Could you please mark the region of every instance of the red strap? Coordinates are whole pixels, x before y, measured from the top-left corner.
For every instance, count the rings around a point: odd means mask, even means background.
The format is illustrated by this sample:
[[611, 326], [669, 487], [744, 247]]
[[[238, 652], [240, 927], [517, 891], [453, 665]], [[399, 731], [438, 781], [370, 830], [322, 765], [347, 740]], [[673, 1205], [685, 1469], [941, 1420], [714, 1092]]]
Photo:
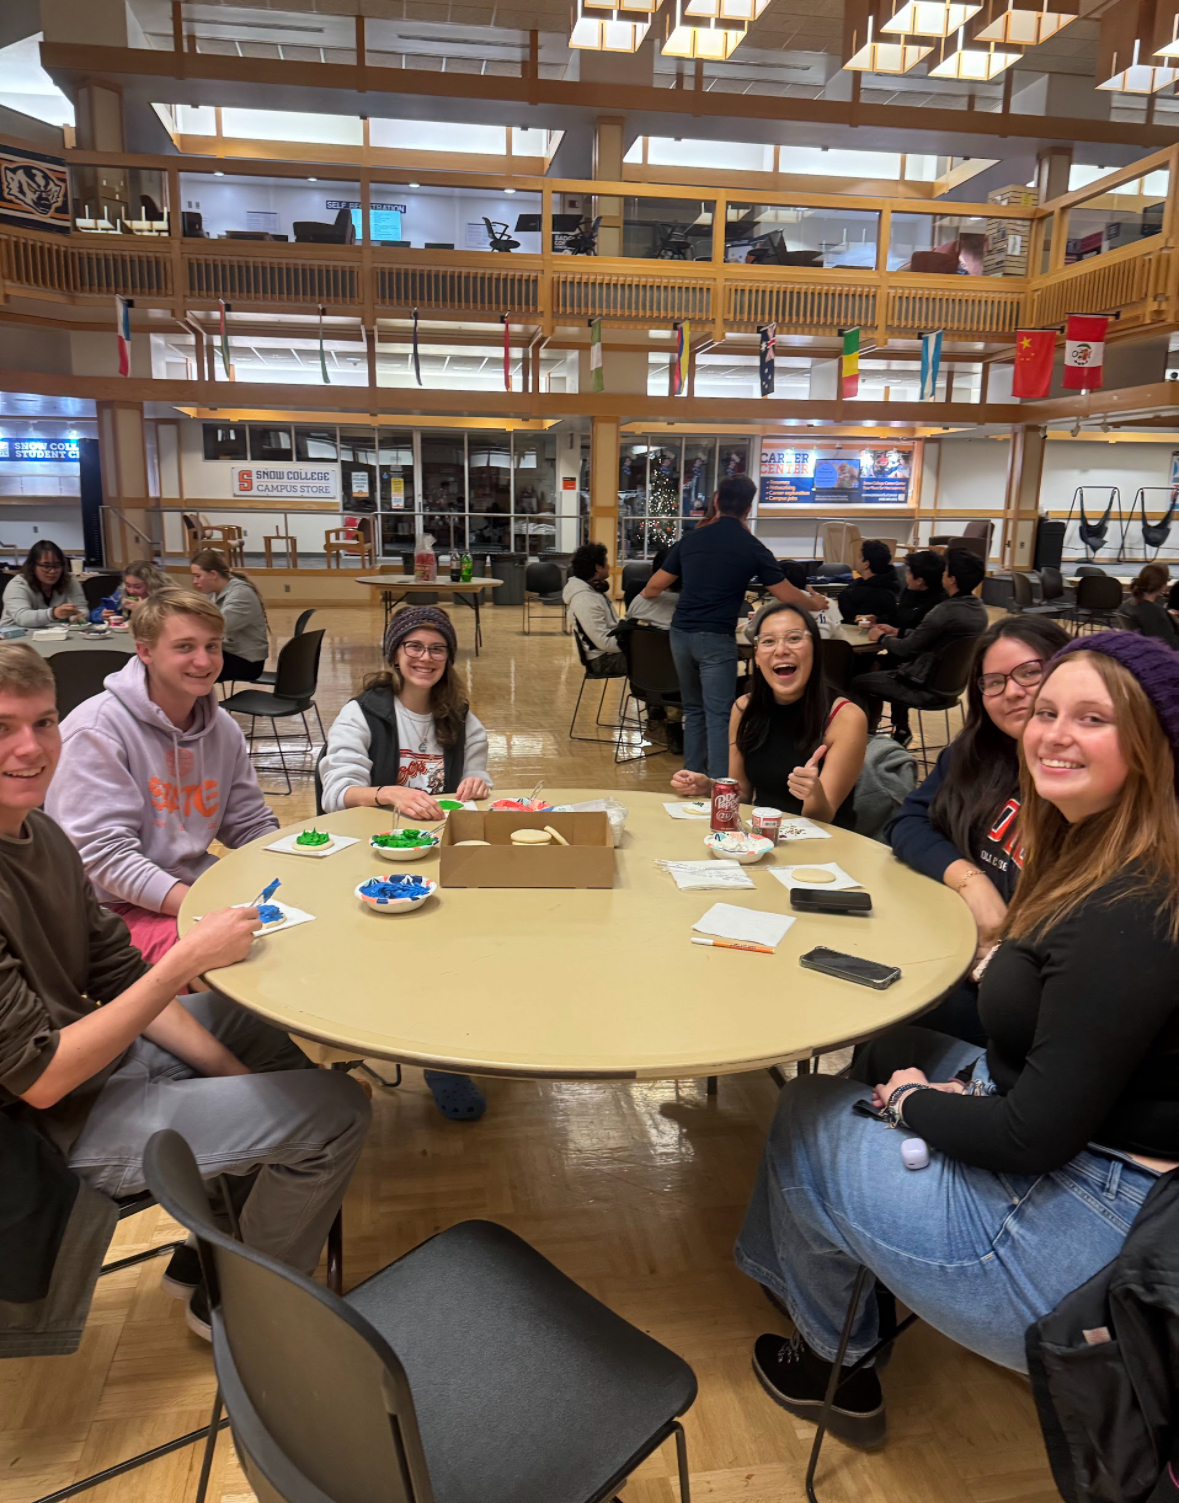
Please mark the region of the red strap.
[[833, 707], [830, 712], [824, 726], [824, 733], [828, 729], [832, 721], [842, 708], [851, 702], [846, 698], [840, 698]]

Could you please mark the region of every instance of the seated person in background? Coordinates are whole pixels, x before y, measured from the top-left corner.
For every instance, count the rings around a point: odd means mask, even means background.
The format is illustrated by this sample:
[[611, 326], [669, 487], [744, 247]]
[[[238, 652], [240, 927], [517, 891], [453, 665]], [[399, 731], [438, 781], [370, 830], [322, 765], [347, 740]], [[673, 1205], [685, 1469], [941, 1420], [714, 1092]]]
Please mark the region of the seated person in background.
[[4, 591], [0, 627], [22, 627], [28, 630], [63, 624], [76, 618], [86, 619], [90, 612], [80, 582], [72, 576], [66, 558], [57, 544], [43, 539], [33, 546], [16, 576], [10, 580]]
[[569, 567], [569, 576], [563, 590], [563, 600], [581, 634], [586, 658], [598, 665], [595, 671], [603, 674], [625, 674], [625, 660], [614, 639], [619, 620], [609, 596], [610, 573], [607, 549], [603, 543], [585, 543], [574, 552]]
[[[770, 1397], [793, 1414], [812, 1419], [821, 1405], [858, 1267], [863, 1264], [919, 1318], [992, 1362], [1026, 1372], [1026, 1329], [1115, 1258], [1148, 1191], [1179, 1159], [1179, 803], [1179, 655], [1137, 634], [1110, 632], [1077, 638], [1049, 663], [1024, 733], [1020, 823], [1027, 858], [998, 945], [982, 977], [978, 999], [987, 1050], [920, 1028], [895, 1028], [864, 1051], [853, 1080], [815, 1074], [787, 1082], [736, 1250], [739, 1266], [782, 1301], [797, 1325], [794, 1336], [762, 1335], [754, 1348], [754, 1368]], [[839, 1388], [832, 1428], [846, 1441], [867, 1446], [883, 1438], [886, 1416], [877, 1372], [866, 1367]], [[904, 1134], [925, 1140], [932, 1162], [918, 1174], [904, 1167], [897, 1133], [852, 1111], [853, 1102], [870, 1095]], [[850, 1366], [875, 1344], [879, 1314], [870, 1279], [845, 1354]]]
[[986, 607], [972, 592], [985, 578], [985, 566], [977, 556], [965, 550], [951, 550], [945, 562], [945, 586], [948, 598], [931, 610], [914, 629], [901, 636], [895, 627], [880, 624], [870, 629], [870, 636], [880, 642], [890, 667], [859, 674], [854, 687], [869, 698], [869, 727], [874, 732], [880, 720], [884, 701], [892, 700], [893, 738], [906, 746], [911, 739], [908, 707], [893, 699], [892, 690], [900, 686], [913, 689], [923, 689], [939, 650], [955, 637], [980, 635], [987, 626]]
[[[492, 788], [487, 770], [488, 735], [468, 706], [454, 664], [458, 640], [447, 614], [433, 605], [400, 609], [391, 619], [382, 648], [388, 669], [367, 679], [359, 697], [347, 702], [331, 726], [319, 767], [324, 812], [361, 806], [397, 810], [406, 823], [444, 818], [435, 798], [447, 792], [463, 800], [485, 798]], [[477, 1120], [486, 1109], [486, 1099], [469, 1077], [425, 1070], [426, 1081], [442, 1113], [455, 1120]]]
[[872, 616], [871, 624], [882, 623], [896, 625], [899, 589], [890, 551], [886, 543], [876, 539], [866, 539], [861, 545], [861, 558], [857, 563], [859, 578], [845, 589], [837, 600], [843, 622], [855, 622], [860, 616]]
[[263, 800], [240, 727], [215, 699], [214, 686], [221, 667], [222, 618], [216, 606], [202, 594], [174, 589], [159, 591], [137, 606], [130, 622], [137, 650], [125, 667], [107, 677], [103, 691], [80, 704], [63, 722], [61, 762], [45, 808], [71, 839], [100, 900], [121, 916], [146, 961], [158, 962], [177, 942], [176, 916], [191, 884], [216, 861], [208, 848], [215, 839], [234, 849], [278, 829], [278, 820]]
[[269, 627], [264, 605], [256, 588], [244, 573], [230, 570], [223, 556], [214, 550], [206, 549], [194, 554], [191, 564], [193, 587], [213, 599], [224, 619], [223, 660], [219, 681], [255, 682], [264, 669], [269, 650]]
[[[1019, 743], [1048, 660], [1070, 640], [1061, 626], [1049, 618], [1018, 614], [1001, 619], [979, 637], [968, 684], [963, 730], [941, 753], [931, 774], [906, 800], [884, 831], [897, 857], [912, 868], [958, 891], [969, 908], [978, 928], [978, 962], [999, 940], [1024, 857], [1019, 828]], [[917, 1025], [976, 1043], [986, 1043], [977, 1009], [977, 984], [968, 979]]]
[[107, 603], [100, 603], [90, 614], [91, 621], [97, 623], [109, 620], [111, 616], [117, 614], [129, 617], [135, 606], [151, 594], [161, 589], [176, 588], [175, 581], [153, 562], [138, 559], [127, 565], [123, 571], [122, 583], [115, 592], [113, 597], [114, 607]]
[[[863, 711], [851, 701], [833, 693], [823, 676], [821, 640], [813, 616], [797, 607], [777, 602], [764, 606], [751, 627], [756, 667], [750, 693], [736, 700], [731, 716], [729, 776], [740, 784], [741, 799], [854, 830], [854, 788], [864, 764], [867, 742], [867, 722]], [[684, 769], [671, 778], [674, 790], [689, 797], [710, 794], [712, 783], [705, 775]]]
[[1179, 632], [1168, 610], [1159, 600], [1169, 588], [1169, 574], [1165, 565], [1155, 562], [1146, 564], [1129, 586], [1129, 598], [1122, 604], [1121, 611], [1133, 624], [1134, 628], [1145, 635], [1159, 638], [1173, 649], [1179, 649]]
[[902, 634], [915, 628], [933, 608], [949, 598], [944, 587], [945, 560], [941, 554], [929, 549], [911, 553], [906, 560], [906, 584], [899, 597], [895, 624]]
[[[678, 604], [681, 582], [677, 576], [666, 590], [653, 598], [648, 598], [641, 593], [635, 596], [627, 608], [626, 617], [628, 621], [644, 621], [662, 630], [669, 630]], [[671, 550], [671, 545], [664, 545], [658, 549], [651, 561], [652, 575], [662, 568], [664, 561]]]
[[[0, 1108], [37, 1128], [65, 1158], [71, 1170], [109, 1197], [125, 1197], [145, 1189], [141, 1159], [147, 1140], [160, 1128], [173, 1127], [187, 1139], [205, 1176], [232, 1175], [244, 1198], [240, 1228], [246, 1244], [312, 1274], [361, 1149], [369, 1118], [369, 1104], [359, 1085], [341, 1073], [316, 1070], [284, 1034], [212, 991], [174, 1000], [190, 977], [243, 960], [250, 950], [259, 910], [250, 906], [209, 913], [152, 968], [145, 963], [121, 919], [99, 904], [71, 842], [39, 806], [46, 798], [60, 754], [54, 679], [48, 666], [28, 645], [0, 643]], [[184, 1247], [172, 1255], [164, 1288], [189, 1298], [189, 1326], [209, 1339], [208, 1311], [195, 1248]]]

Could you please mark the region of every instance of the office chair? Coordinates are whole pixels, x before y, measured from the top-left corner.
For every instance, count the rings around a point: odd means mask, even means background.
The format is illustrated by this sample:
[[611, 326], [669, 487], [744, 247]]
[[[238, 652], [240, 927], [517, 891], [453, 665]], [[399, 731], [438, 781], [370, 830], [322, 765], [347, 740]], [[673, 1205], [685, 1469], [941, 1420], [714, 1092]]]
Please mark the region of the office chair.
[[495, 222], [483, 215], [483, 222], [486, 228], [489, 239], [491, 252], [510, 252], [519, 247], [520, 242], [510, 236], [508, 224], [501, 222]]
[[659, 242], [656, 252], [655, 259], [669, 259], [686, 260], [690, 259], [692, 244], [685, 227], [678, 223], [665, 224], [661, 222], [655, 226], [659, 237]]
[[596, 216], [591, 222], [583, 220], [580, 228], [567, 239], [565, 246], [566, 254], [597, 256], [597, 238], [602, 216]]
[[208, 238], [207, 233], [203, 227], [203, 216], [199, 211], [181, 211], [181, 220], [182, 236], [186, 238]]
[[331, 225], [319, 222], [297, 221], [292, 225], [296, 242], [303, 243], [321, 243], [354, 244], [356, 240], [355, 226], [349, 209], [340, 209]]

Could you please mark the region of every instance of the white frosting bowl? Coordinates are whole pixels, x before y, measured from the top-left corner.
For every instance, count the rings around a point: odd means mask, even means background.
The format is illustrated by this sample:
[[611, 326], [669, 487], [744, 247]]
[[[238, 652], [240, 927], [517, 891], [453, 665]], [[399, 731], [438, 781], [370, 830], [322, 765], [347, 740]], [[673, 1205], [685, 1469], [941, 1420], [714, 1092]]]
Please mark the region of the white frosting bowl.
[[719, 859], [734, 860], [743, 865], [754, 864], [775, 848], [774, 843], [767, 838], [731, 831], [712, 831], [704, 839], [704, 844], [712, 856]]

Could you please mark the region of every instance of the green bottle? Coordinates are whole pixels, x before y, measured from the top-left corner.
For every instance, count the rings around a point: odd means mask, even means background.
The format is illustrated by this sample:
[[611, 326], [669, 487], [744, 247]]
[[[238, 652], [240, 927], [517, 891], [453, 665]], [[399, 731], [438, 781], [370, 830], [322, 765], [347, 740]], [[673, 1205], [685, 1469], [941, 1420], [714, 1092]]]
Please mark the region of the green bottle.
[[469, 550], [464, 552], [462, 560], [462, 571], [461, 576], [462, 582], [471, 582], [473, 575], [473, 560]]

